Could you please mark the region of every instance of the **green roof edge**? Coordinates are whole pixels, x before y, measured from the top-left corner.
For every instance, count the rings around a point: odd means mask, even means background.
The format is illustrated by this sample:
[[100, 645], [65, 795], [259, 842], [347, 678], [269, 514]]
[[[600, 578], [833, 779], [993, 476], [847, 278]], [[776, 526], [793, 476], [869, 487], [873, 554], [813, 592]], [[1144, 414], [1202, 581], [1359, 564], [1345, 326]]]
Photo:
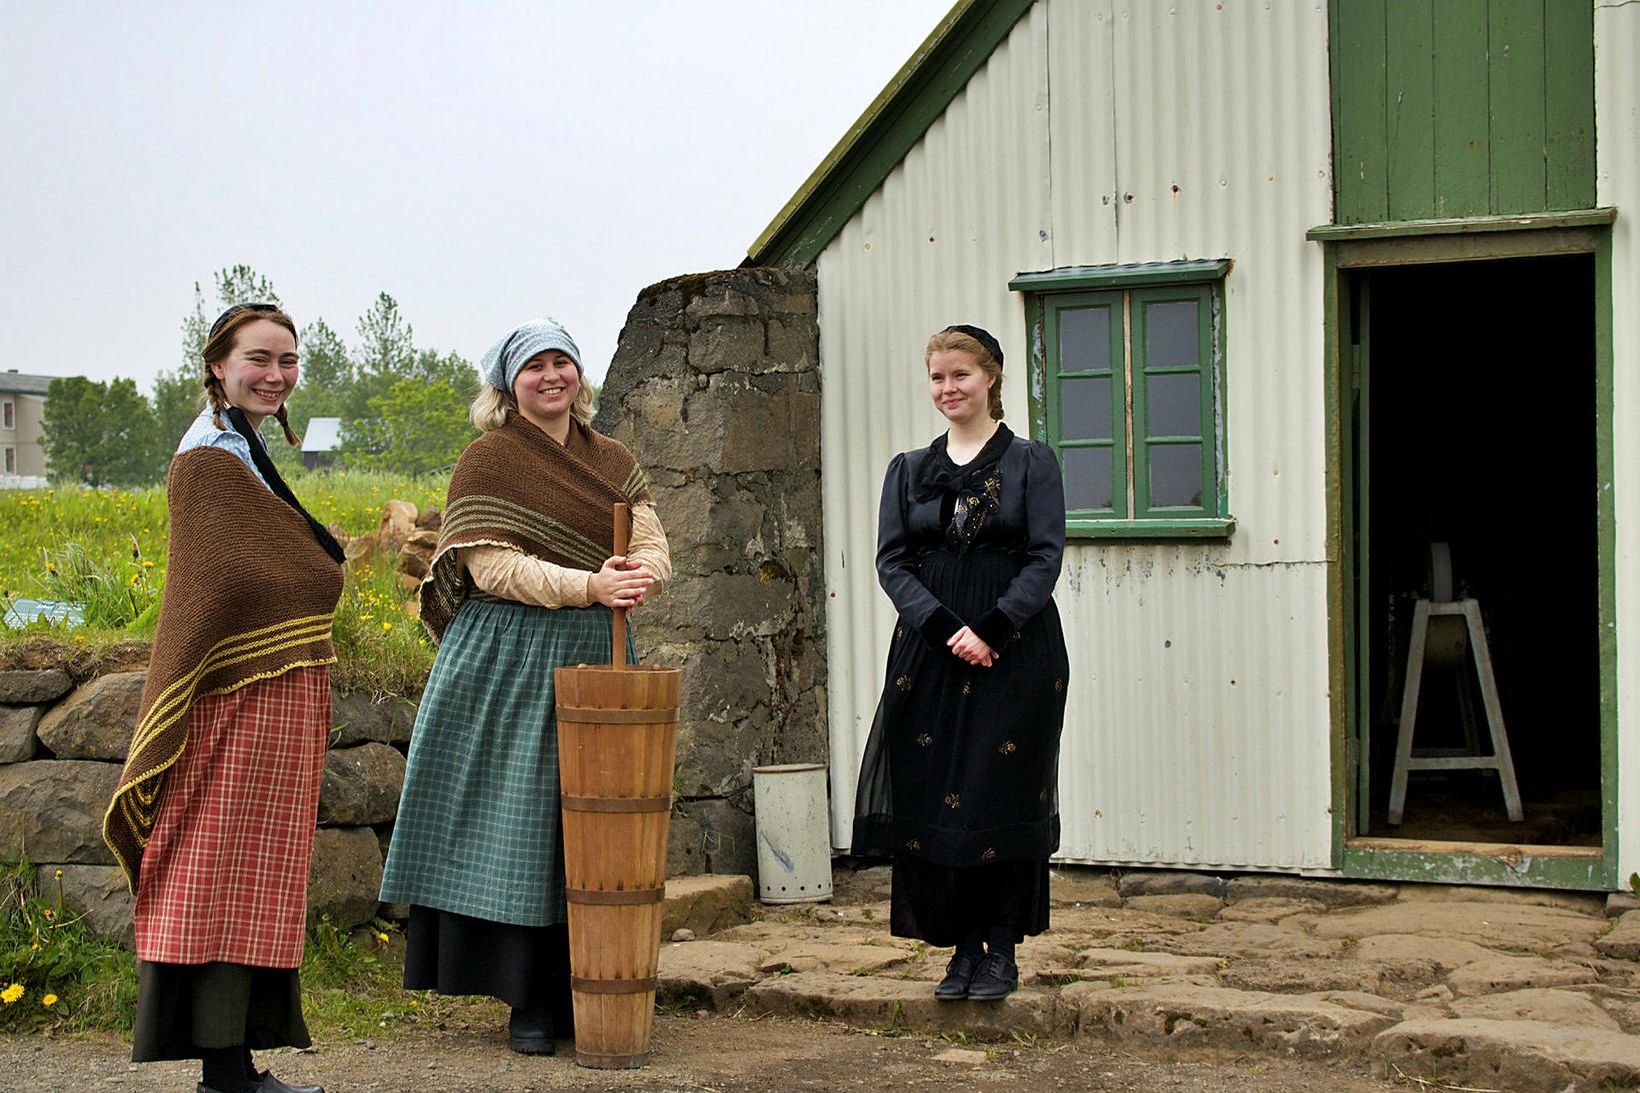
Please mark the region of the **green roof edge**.
[[959, 0], [843, 136], [749, 249], [745, 265], [803, 266], [812, 263], [977, 72], [1036, 0]]

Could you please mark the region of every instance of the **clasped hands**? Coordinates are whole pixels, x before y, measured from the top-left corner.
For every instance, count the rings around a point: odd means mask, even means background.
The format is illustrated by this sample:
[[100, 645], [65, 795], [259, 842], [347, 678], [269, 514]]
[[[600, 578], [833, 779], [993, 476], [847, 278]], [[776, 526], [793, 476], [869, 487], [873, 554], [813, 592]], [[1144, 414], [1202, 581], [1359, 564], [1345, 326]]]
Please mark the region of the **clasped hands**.
[[994, 650], [968, 626], [964, 626], [947, 640], [947, 644], [953, 653], [968, 664], [987, 668], [993, 665], [999, 654]]
[[642, 604], [647, 590], [657, 579], [640, 561], [623, 556], [612, 556], [605, 561], [600, 569], [589, 576], [588, 584], [589, 599], [612, 608], [631, 608]]

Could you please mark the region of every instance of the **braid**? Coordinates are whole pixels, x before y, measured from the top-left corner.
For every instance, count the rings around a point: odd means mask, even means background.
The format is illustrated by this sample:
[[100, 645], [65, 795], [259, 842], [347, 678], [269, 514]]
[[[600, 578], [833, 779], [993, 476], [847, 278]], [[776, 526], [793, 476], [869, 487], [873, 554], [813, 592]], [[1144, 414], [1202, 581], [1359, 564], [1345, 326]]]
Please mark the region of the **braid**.
[[275, 415], [281, 426], [288, 444], [294, 447], [300, 445], [300, 440], [289, 424], [286, 405], [282, 402], [276, 411]]
[[204, 400], [211, 410], [213, 424], [219, 429], [227, 429], [220, 414], [228, 405], [220, 382], [207, 366], [204, 376]]

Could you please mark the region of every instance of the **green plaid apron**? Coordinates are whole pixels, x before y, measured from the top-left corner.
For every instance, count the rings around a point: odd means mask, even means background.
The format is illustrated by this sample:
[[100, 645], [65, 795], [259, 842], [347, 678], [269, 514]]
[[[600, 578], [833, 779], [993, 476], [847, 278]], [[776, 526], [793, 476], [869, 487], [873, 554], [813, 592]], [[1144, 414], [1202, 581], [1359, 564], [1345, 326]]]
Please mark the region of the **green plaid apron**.
[[[567, 664], [610, 662], [612, 615], [606, 606], [551, 609], [487, 599], [466, 600], [446, 631], [421, 702], [408, 755], [406, 778], [381, 886], [382, 901], [414, 904], [504, 923], [541, 926], [567, 921], [552, 669]], [[629, 630], [629, 659], [636, 664]]]

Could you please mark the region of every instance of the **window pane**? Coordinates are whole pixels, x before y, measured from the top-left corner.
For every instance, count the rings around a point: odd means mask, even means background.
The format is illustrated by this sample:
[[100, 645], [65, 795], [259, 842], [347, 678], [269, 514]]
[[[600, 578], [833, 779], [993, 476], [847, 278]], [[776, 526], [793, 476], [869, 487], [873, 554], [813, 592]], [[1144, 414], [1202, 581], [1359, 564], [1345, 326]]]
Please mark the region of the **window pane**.
[[1202, 507], [1201, 445], [1197, 444], [1148, 445], [1150, 496], [1150, 507]]
[[1111, 366], [1110, 357], [1110, 307], [1103, 307], [1068, 309], [1059, 311], [1060, 353], [1059, 371], [1063, 372], [1080, 371], [1109, 371]]
[[1061, 450], [1065, 498], [1067, 509], [1111, 509], [1113, 496], [1112, 463], [1113, 449], [1106, 447], [1094, 448], [1073, 448]]
[[1199, 365], [1197, 357], [1198, 335], [1197, 302], [1192, 300], [1147, 304], [1145, 312], [1146, 336], [1146, 367]]
[[1060, 391], [1061, 438], [1067, 440], [1111, 438], [1111, 378], [1107, 377], [1061, 380]]
[[1199, 376], [1194, 373], [1174, 373], [1147, 376], [1147, 412], [1149, 436], [1200, 436], [1200, 397]]

